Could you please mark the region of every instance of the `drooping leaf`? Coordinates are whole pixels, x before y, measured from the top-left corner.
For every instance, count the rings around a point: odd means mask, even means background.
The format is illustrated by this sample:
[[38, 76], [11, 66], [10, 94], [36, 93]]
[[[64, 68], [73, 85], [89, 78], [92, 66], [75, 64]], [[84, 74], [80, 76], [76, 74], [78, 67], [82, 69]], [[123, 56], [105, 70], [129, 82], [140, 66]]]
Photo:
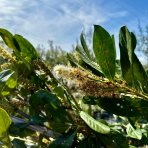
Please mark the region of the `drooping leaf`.
[[4, 137], [4, 136], [8, 129], [11, 124], [12, 121], [11, 120], [9, 116], [5, 110], [1, 108], [0, 109], [0, 138]]
[[88, 114], [86, 112], [82, 111], [80, 112], [80, 116], [90, 128], [99, 133], [106, 134], [108, 134], [110, 131], [110, 127], [104, 124], [103, 123], [96, 120]]
[[115, 65], [116, 53], [114, 45], [112, 38], [109, 34], [105, 29], [98, 25], [94, 25], [94, 29], [93, 42], [93, 48], [95, 55], [97, 61], [100, 66], [102, 71], [107, 78], [111, 80], [114, 79], [115, 73]]

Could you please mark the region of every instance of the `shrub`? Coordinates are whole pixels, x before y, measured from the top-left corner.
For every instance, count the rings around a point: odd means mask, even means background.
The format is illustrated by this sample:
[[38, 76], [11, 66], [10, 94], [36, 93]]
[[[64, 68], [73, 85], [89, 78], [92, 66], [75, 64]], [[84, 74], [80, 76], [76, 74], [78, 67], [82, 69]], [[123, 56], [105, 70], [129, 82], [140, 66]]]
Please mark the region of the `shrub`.
[[[142, 65], [134, 52], [136, 45], [136, 36], [124, 26], [120, 30], [119, 40], [120, 52], [120, 61], [116, 61], [116, 53], [114, 37], [109, 34], [105, 29], [98, 25], [94, 25], [93, 46], [94, 57], [92, 58], [82, 34], [80, 39], [82, 46], [76, 46], [76, 54], [66, 54], [71, 66], [65, 66], [59, 65], [55, 67], [53, 73], [51, 71], [40, 58], [35, 49], [30, 42], [21, 36], [16, 34], [14, 35], [4, 29], [0, 29], [0, 34], [4, 42], [13, 51], [10, 53], [0, 46], [0, 52], [5, 60], [5, 65], [1, 65], [0, 80], [0, 107], [0, 140], [0, 144], [9, 147], [27, 147], [28, 144], [37, 147], [61, 147], [65, 148], [76, 147], [87, 147], [92, 148], [96, 147], [119, 148], [134, 147], [143, 146], [148, 144], [148, 127], [147, 123], [148, 117], [148, 77]], [[79, 96], [75, 97], [72, 91], [79, 92]], [[71, 82], [74, 87], [69, 87]], [[106, 113], [101, 114], [102, 110]], [[97, 118], [95, 113], [98, 113]]]

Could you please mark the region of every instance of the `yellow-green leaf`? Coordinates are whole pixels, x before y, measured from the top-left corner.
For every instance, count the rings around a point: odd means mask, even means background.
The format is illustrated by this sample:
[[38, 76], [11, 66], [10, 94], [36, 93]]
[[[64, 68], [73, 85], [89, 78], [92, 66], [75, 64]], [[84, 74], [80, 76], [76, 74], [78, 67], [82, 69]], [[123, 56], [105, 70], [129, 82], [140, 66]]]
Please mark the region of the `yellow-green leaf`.
[[90, 128], [99, 133], [106, 134], [110, 133], [110, 127], [96, 120], [90, 116], [90, 115], [83, 111], [81, 111], [80, 114], [80, 116]]
[[6, 131], [7, 132], [8, 129], [12, 121], [11, 120], [9, 116], [5, 110], [1, 108], [0, 109], [0, 137], [3, 137], [3, 135]]

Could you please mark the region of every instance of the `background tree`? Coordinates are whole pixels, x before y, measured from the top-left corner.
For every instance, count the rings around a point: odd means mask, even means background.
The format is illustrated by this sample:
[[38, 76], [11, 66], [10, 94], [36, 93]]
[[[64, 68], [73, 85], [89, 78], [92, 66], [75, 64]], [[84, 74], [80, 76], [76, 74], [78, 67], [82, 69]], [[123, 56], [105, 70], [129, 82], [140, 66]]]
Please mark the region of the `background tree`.
[[52, 67], [58, 64], [65, 64], [65, 65], [67, 64], [66, 51], [61, 48], [61, 47], [53, 44], [55, 43], [51, 40], [48, 40], [48, 49], [46, 49], [43, 45], [39, 45], [37, 46], [37, 50], [42, 59], [48, 66]]
[[137, 37], [138, 41], [137, 48], [139, 51], [142, 51], [146, 58], [146, 62], [145, 67], [148, 68], [148, 25], [147, 25], [144, 27], [143, 28], [139, 22], [138, 27], [138, 31], [139, 31], [138, 35], [138, 39]]

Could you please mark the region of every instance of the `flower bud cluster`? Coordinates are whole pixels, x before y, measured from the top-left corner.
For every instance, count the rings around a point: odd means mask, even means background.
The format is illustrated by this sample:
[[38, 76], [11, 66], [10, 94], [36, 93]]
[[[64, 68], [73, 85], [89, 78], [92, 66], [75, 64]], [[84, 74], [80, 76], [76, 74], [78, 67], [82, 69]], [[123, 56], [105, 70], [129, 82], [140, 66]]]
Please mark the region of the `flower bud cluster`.
[[32, 83], [31, 81], [27, 79], [22, 76], [20, 76], [19, 79], [21, 84], [25, 89], [35, 91], [37, 89], [38, 89], [36, 85], [37, 84]]
[[10, 113], [11, 112], [15, 111], [14, 110], [14, 109], [9, 103], [9, 102], [4, 99], [1, 98], [0, 101], [0, 108], [1, 108], [5, 110]]
[[1, 56], [5, 58], [10, 62], [16, 62], [15, 56], [14, 58], [8, 51], [7, 51], [2, 47], [0, 45], [0, 56]]
[[5, 63], [4, 62], [1, 66], [0, 64], [1, 69], [4, 69], [2, 70], [7, 69], [12, 65], [10, 62], [9, 62]]
[[59, 79], [61, 78], [67, 80], [67, 81], [69, 80], [76, 83], [75, 84], [77, 87], [78, 85], [78, 90], [81, 90], [84, 94], [85, 95], [98, 97], [119, 98], [120, 98], [120, 94], [118, 93], [118, 89], [113, 83], [106, 80], [102, 78], [99, 79], [101, 80], [93, 80], [89, 78], [90, 74], [86, 72], [81, 70], [78, 68], [69, 67], [61, 65], [58, 65], [54, 67], [53, 72], [55, 77]]
[[87, 73], [83, 71], [78, 68], [75, 68], [62, 65], [58, 65], [53, 68], [53, 72], [54, 76], [58, 79], [62, 78], [65, 79], [69, 79], [76, 80], [81, 82], [82, 81], [89, 76], [88, 75]]
[[80, 89], [84, 91], [82, 92], [86, 92], [84, 93], [89, 96], [100, 97], [105, 98], [103, 97], [112, 98], [120, 98], [119, 92], [118, 94], [117, 91], [117, 87], [112, 84], [113, 83], [107, 82], [98, 82], [90, 80], [87, 80], [85, 81], [81, 84]]

